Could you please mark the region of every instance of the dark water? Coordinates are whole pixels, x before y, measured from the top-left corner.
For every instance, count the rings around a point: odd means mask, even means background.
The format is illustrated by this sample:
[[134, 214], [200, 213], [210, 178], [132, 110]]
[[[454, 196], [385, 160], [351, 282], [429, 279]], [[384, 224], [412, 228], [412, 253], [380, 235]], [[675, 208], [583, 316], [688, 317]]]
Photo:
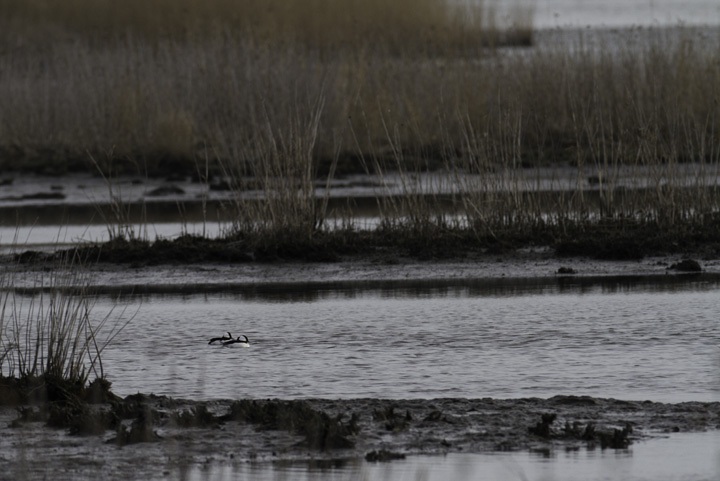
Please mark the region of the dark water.
[[[570, 394], [673, 402], [720, 399], [720, 308], [717, 283], [681, 280], [659, 283], [637, 280], [606, 279], [598, 281], [538, 282], [482, 282], [478, 284], [433, 287], [429, 282], [406, 289], [396, 284], [389, 288], [297, 289], [187, 295], [150, 295], [125, 298], [136, 317], [102, 356], [105, 368], [117, 394], [125, 395], [139, 391], [197, 399], [252, 397], [304, 398], [309, 397], [339, 398], [536, 397]], [[208, 346], [207, 339], [228, 332], [247, 335], [253, 344], [247, 350]]]

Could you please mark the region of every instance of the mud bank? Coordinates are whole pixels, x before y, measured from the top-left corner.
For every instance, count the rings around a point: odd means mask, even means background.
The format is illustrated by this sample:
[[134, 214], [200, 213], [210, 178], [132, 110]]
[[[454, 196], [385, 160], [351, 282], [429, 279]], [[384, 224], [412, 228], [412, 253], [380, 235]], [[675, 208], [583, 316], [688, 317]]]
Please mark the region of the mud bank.
[[137, 394], [115, 403], [92, 406], [97, 419], [115, 419], [103, 429], [87, 435], [70, 434], [71, 428], [50, 428], [39, 407], [0, 408], [0, 479], [40, 479], [51, 474], [54, 479], [91, 478], [101, 472], [105, 479], [141, 479], [158, 478], [199, 466], [229, 466], [250, 462], [303, 461], [362, 459], [372, 462], [390, 460], [416, 454], [471, 453], [522, 450], [541, 451], [591, 449], [625, 449], [634, 441], [677, 432], [703, 431], [720, 427], [720, 402], [673, 404], [558, 395], [549, 399], [489, 399], [381, 400], [377, 399], [281, 401], [275, 400], [240, 401], [224, 400], [197, 402]]
[[[97, 262], [84, 267], [94, 291], [101, 293], [126, 293], [145, 294], [225, 292], [248, 293], [342, 289], [361, 289], [442, 286], [489, 286], [495, 288], [503, 286], [601, 284], [683, 283], [689, 281], [716, 283], [720, 277], [720, 259], [697, 256], [699, 271], [683, 271], [676, 268], [687, 256], [681, 255], [647, 257], [641, 260], [610, 261], [578, 257], [558, 258], [549, 248], [521, 249], [511, 253], [441, 261], [421, 261], [409, 258], [388, 258], [381, 256], [368, 256], [334, 262], [243, 263], [205, 262], [190, 264], [133, 265]], [[38, 279], [47, 274], [51, 265], [43, 262], [20, 264], [11, 256], [2, 256], [0, 263], [13, 273], [14, 287], [32, 290], [38, 287]]]

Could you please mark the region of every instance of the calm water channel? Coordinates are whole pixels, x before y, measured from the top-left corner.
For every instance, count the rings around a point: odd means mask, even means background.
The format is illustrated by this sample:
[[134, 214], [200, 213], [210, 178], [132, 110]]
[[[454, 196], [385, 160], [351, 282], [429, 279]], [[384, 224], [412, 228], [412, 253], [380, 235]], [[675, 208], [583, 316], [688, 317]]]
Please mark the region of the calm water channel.
[[251, 479], [257, 481], [357, 481], [362, 480], [385, 481], [520, 481], [524, 480], [543, 481], [714, 481], [720, 478], [720, 432], [677, 434], [667, 438], [637, 443], [627, 450], [587, 450], [553, 453], [549, 456], [536, 453], [451, 454], [446, 456], [412, 456], [407, 459], [390, 463], [372, 464], [357, 460], [321, 466], [304, 463], [248, 463], [232, 466], [197, 468], [183, 475], [192, 480], [214, 480]]
[[[248, 293], [137, 296], [124, 299], [136, 316], [104, 355], [104, 364], [118, 394], [146, 392], [198, 399], [252, 397], [302, 398], [307, 397], [352, 398], [516, 397], [573, 394], [673, 402], [720, 399], [719, 281], [668, 278], [650, 282], [608, 278], [595, 283], [582, 280], [490, 283], [416, 288], [323, 290], [296, 289]], [[716, 480], [720, 474], [720, 432], [675, 434], [667, 438], [634, 443], [628, 450], [557, 451], [545, 456], [537, 453], [452, 454], [445, 456], [411, 456], [404, 460], [378, 464], [353, 459], [329, 464], [240, 462], [190, 467], [179, 479], [330, 480], [593, 480]], [[229, 331], [249, 336], [251, 348], [233, 349], [207, 345], [207, 338]]]
[[[271, 291], [263, 294], [154, 295], [124, 298], [135, 318], [104, 353], [103, 360], [114, 391], [122, 395], [145, 392], [197, 399], [253, 397], [324, 398], [547, 397], [562, 393], [671, 402], [720, 399], [720, 310], [718, 281], [641, 284], [611, 279], [599, 284], [549, 282], [516, 286], [511, 283], [417, 288]], [[250, 337], [251, 348], [233, 349], [207, 345], [207, 339], [227, 332]], [[96, 306], [102, 312], [105, 299]]]

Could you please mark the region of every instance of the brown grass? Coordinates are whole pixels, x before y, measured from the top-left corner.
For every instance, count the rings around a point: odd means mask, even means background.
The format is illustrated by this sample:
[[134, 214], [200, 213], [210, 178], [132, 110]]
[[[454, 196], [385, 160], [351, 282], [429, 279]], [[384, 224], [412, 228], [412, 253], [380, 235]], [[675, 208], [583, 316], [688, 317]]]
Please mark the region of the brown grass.
[[[481, 235], [491, 235], [500, 227], [598, 219], [649, 219], [662, 225], [701, 220], [719, 205], [715, 185], [720, 157], [720, 57], [717, 40], [688, 29], [649, 31], [639, 41], [600, 45], [587, 44], [581, 33], [560, 47], [525, 50], [478, 50], [487, 40], [472, 39], [473, 56], [463, 38], [493, 30], [492, 14], [479, 12], [460, 29], [455, 11], [446, 2], [346, 2], [341, 13], [319, 0], [307, 2], [243, 2], [239, 17], [234, 2], [150, 2], [146, 9], [130, 8], [134, 3], [81, 2], [0, 2], [13, 40], [0, 55], [0, 119], [0, 159], [25, 162], [61, 151], [68, 160], [91, 152], [97, 160], [112, 152], [109, 163], [130, 159], [141, 172], [206, 164], [207, 158], [220, 163], [238, 190], [236, 227], [241, 230], [288, 229], [307, 237], [322, 227], [328, 214], [326, 198], [317, 199], [317, 178], [341, 172], [400, 172], [403, 196], [378, 200], [388, 222], [446, 225], [460, 217]], [[572, 189], [549, 196], [533, 180], [532, 168], [569, 165], [579, 168]], [[412, 175], [425, 170], [441, 170], [454, 178], [462, 192], [449, 200], [415, 184]], [[51, 47], [29, 34], [35, 26], [57, 30]], [[678, 171], [690, 162], [697, 162], [692, 182], [681, 181]], [[620, 170], [635, 172], [633, 185], [619, 185]], [[246, 193], [256, 187], [265, 193]], [[247, 202], [254, 195], [263, 201]]]
[[13, 265], [4, 266], [0, 275], [0, 377], [10, 377], [27, 380], [38, 378], [48, 378], [66, 381], [71, 384], [84, 387], [91, 376], [102, 379], [104, 375], [101, 355], [104, 349], [129, 321], [122, 321], [112, 312], [99, 316], [93, 313], [95, 300], [89, 289], [89, 274], [75, 257], [60, 256], [59, 260], [43, 265], [32, 286], [22, 289], [15, 285], [17, 274]]
[[234, 37], [250, 38], [258, 45], [303, 45], [324, 50], [343, 48], [377, 48], [389, 52], [432, 51], [450, 54], [458, 49], [476, 51], [479, 45], [513, 41], [529, 42], [531, 38], [531, 19], [525, 11], [516, 11], [517, 23], [503, 33], [498, 31], [495, 16], [482, 0], [469, 0], [463, 3], [446, 0], [245, 0], [129, 0], [122, 2], [87, 0], [70, 0], [62, 2], [51, 0], [1, 0], [0, 14], [14, 28], [24, 31], [33, 28], [54, 26], [104, 39], [124, 36], [129, 33], [138, 34], [150, 39], [166, 38], [199, 40], [229, 34]]

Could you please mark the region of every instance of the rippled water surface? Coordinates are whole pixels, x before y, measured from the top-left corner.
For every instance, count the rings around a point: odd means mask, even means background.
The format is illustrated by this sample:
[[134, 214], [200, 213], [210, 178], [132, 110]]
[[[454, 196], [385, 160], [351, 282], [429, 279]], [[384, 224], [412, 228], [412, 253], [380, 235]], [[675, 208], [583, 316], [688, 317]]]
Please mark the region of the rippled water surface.
[[[259, 295], [222, 294], [182, 296], [167, 295], [130, 298], [134, 319], [103, 355], [104, 366], [117, 394], [125, 395], [139, 391], [198, 399], [252, 397], [304, 398], [309, 397], [346, 398], [524, 397], [575, 394], [661, 401], [720, 400], [720, 308], [717, 283], [694, 283], [638, 286], [607, 284], [513, 288], [511, 282], [495, 289], [464, 287], [277, 291]], [[227, 332], [250, 337], [251, 348], [235, 349], [207, 345], [207, 339]]]

